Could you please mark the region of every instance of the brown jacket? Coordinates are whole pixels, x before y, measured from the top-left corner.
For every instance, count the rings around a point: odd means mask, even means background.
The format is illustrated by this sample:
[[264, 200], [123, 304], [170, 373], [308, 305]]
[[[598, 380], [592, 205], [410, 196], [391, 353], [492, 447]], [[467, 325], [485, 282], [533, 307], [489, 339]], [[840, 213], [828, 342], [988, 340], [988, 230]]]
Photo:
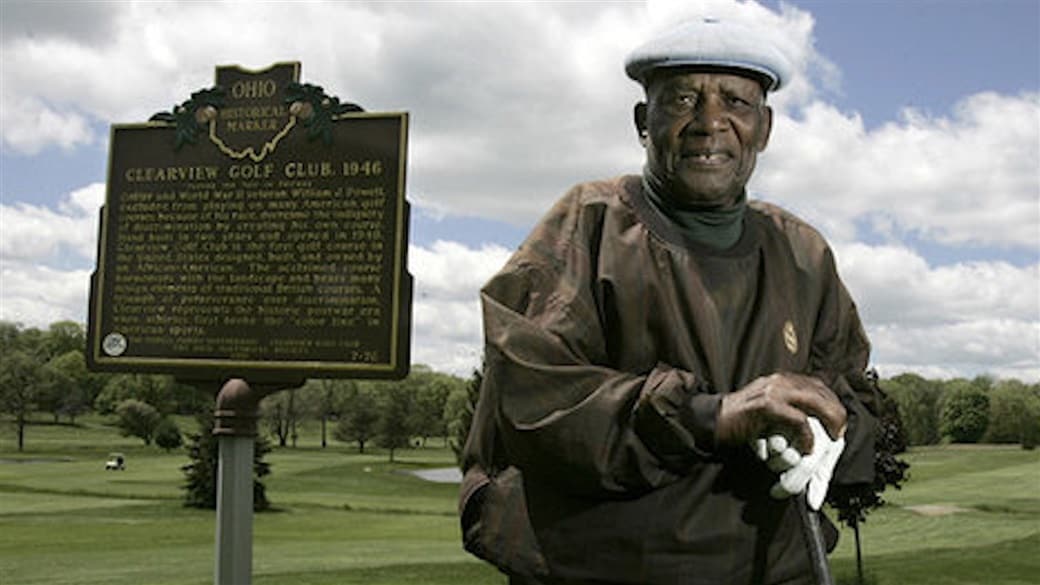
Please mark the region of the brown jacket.
[[829, 247], [813, 228], [775, 206], [751, 202], [740, 241], [721, 253], [690, 241], [644, 199], [639, 176], [578, 185], [555, 205], [498, 275], [482, 291], [486, 344], [485, 379], [465, 455], [461, 507], [466, 548], [511, 573], [649, 585], [793, 582], [811, 573], [800, 517], [791, 501], [772, 500], [767, 493], [777, 478], [745, 448], [717, 448], [712, 439], [720, 397], [763, 375], [784, 371], [816, 375], [838, 394], [851, 414], [846, 447], [835, 482], [869, 482], [873, 472], [873, 396], [856, 395], [847, 380], [864, 372], [870, 348], [852, 301], [838, 277]]

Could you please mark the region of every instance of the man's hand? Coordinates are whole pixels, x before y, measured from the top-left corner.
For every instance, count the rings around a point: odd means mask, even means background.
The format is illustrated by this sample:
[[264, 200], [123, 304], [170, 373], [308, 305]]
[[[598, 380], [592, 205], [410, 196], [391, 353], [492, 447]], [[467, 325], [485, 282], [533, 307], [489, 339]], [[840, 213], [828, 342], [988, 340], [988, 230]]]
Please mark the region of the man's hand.
[[847, 420], [846, 410], [834, 393], [817, 378], [793, 373], [779, 373], [758, 378], [739, 390], [725, 395], [722, 400], [716, 422], [715, 437], [718, 444], [746, 444], [759, 438], [777, 434], [790, 438], [794, 446], [803, 454], [812, 453], [813, 435], [808, 422], [808, 416], [815, 416], [824, 426], [831, 438], [837, 439], [843, 435]]

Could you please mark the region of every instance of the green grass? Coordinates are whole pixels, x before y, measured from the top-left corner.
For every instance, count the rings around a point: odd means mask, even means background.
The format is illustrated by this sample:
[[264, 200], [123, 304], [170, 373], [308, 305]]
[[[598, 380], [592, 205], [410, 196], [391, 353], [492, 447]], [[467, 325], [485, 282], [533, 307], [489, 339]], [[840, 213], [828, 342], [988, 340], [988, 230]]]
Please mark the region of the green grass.
[[[874, 576], [874, 585], [967, 585], [971, 584], [1008, 585], [1035, 583], [1040, 572], [1040, 450], [1026, 451], [1017, 446], [956, 446], [916, 448], [904, 457], [911, 463], [910, 479], [902, 490], [885, 492], [889, 505], [870, 514], [861, 528], [865, 572]], [[841, 541], [832, 558], [835, 573], [841, 577], [855, 575], [853, 531], [843, 528]]]
[[[34, 425], [27, 430], [25, 453], [16, 453], [13, 429], [0, 420], [0, 585], [61, 584], [96, 585], [199, 585], [213, 583], [214, 512], [183, 508], [180, 468], [187, 460], [181, 451], [168, 454], [121, 436], [100, 417], [85, 417], [78, 426]], [[495, 570], [461, 551], [455, 510], [457, 486], [424, 482], [405, 471], [453, 465], [452, 454], [436, 439], [426, 448], [397, 451], [398, 462], [390, 464], [384, 450], [359, 456], [353, 447], [332, 442], [327, 450], [319, 448], [316, 427], [303, 427], [298, 449], [276, 448], [267, 458], [274, 471], [267, 481], [268, 494], [278, 511], [255, 516], [253, 582], [258, 585], [321, 584], [392, 585], [505, 585], [505, 579]], [[870, 514], [861, 530], [869, 585], [989, 584], [1008, 585], [1035, 583], [1040, 568], [1040, 452], [1013, 447], [953, 446], [914, 450], [906, 456], [912, 462], [911, 479], [903, 490], [885, 494], [891, 505]], [[852, 532], [845, 529], [831, 562], [841, 585], [854, 583], [855, 566]], [[115, 450], [127, 455], [128, 469], [122, 473], [102, 470], [107, 454]], [[952, 512], [938, 515], [923, 515], [923, 510]]]
[[[120, 435], [100, 417], [84, 417], [78, 426], [36, 425], [27, 428], [25, 452], [16, 452], [13, 429], [0, 421], [0, 584], [139, 585], [212, 584], [215, 521], [213, 512], [185, 508], [181, 505], [183, 477], [179, 467], [188, 461], [180, 450], [169, 454]], [[344, 583], [372, 585], [409, 584], [449, 585], [505, 582], [497, 571], [461, 551], [456, 510], [457, 486], [425, 482], [405, 472], [410, 470], [454, 465], [453, 455], [436, 439], [425, 449], [399, 450], [392, 465], [385, 450], [359, 456], [353, 446], [332, 443], [328, 449], [319, 448], [316, 428], [303, 427], [298, 449], [277, 448], [266, 457], [274, 471], [265, 484], [276, 511], [255, 515], [253, 582], [259, 585]], [[102, 468], [109, 452], [123, 452], [127, 458], [127, 471], [107, 472]], [[193, 429], [190, 419], [178, 420], [183, 429]]]

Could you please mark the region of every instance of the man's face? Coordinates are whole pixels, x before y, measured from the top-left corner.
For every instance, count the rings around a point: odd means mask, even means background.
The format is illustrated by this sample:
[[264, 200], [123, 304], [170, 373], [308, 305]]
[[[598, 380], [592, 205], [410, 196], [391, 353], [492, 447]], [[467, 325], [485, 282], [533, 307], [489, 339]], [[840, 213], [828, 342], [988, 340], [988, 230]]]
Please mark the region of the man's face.
[[647, 104], [636, 109], [637, 126], [645, 124], [648, 168], [675, 203], [682, 206], [711, 207], [730, 204], [741, 196], [754, 168], [757, 155], [767, 144], [772, 122], [772, 111], [766, 106], [763, 87], [753, 78], [727, 72], [679, 69], [674, 72], [665, 72], [652, 79], [647, 88]]

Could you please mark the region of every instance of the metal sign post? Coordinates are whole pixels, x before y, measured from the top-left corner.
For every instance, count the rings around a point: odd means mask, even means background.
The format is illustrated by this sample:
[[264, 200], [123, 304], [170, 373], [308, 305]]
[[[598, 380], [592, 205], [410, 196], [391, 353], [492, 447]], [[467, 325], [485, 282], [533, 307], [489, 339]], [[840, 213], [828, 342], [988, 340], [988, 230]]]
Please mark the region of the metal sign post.
[[276, 391], [300, 385], [296, 383], [250, 387], [244, 379], [232, 379], [225, 383], [217, 397], [213, 432], [218, 438], [219, 452], [217, 494], [217, 510], [214, 585], [249, 585], [251, 581], [254, 480], [253, 467], [254, 449], [259, 403], [264, 397]]
[[253, 475], [251, 470], [254, 451], [254, 437], [222, 436], [218, 438], [219, 452], [217, 500], [216, 547], [214, 585], [248, 585], [251, 580], [253, 505]]

